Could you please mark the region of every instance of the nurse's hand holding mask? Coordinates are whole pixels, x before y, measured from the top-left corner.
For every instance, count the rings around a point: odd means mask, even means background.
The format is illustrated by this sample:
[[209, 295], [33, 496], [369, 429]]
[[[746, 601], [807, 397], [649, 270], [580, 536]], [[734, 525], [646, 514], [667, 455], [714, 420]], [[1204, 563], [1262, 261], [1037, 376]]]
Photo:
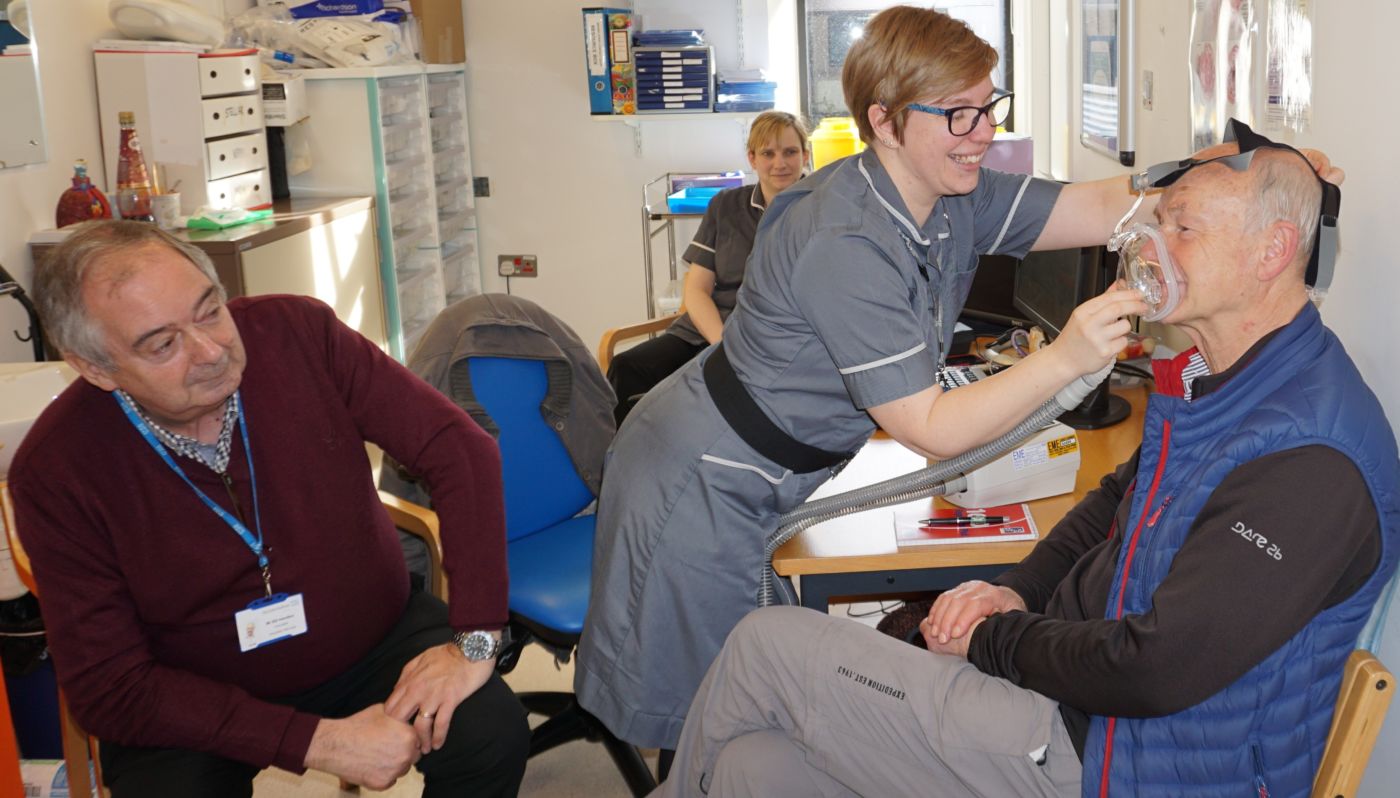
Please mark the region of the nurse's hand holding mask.
[[1149, 309], [1140, 294], [1135, 290], [1116, 284], [1102, 294], [1087, 301], [1075, 309], [1061, 333], [1049, 347], [1074, 374], [1071, 378], [1096, 372], [1112, 361], [1127, 344], [1127, 335], [1131, 328], [1127, 316], [1145, 314]]

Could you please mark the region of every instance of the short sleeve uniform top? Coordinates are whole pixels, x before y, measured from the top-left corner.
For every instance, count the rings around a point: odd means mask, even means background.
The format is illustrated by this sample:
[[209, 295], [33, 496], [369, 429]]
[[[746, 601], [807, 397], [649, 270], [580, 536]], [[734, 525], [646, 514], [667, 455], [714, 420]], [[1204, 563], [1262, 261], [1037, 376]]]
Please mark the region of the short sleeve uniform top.
[[[715, 195], [708, 206], [695, 235], [682, 256], [687, 263], [714, 271], [716, 280], [712, 296], [722, 321], [728, 318], [735, 306], [738, 290], [744, 278], [746, 264], [755, 239], [756, 231], [765, 209], [764, 196], [758, 184], [729, 188]], [[685, 314], [666, 331], [696, 346], [708, 343], [695, 326], [689, 315]]]
[[977, 187], [969, 194], [941, 198], [922, 226], [917, 226], [873, 150], [831, 164], [778, 195], [762, 220], [736, 310], [725, 329], [724, 348], [736, 373], [768, 416], [796, 440], [831, 451], [852, 451], [874, 431], [866, 409], [915, 393], [934, 384], [957, 318], [968, 293], [980, 254], [1025, 255], [1041, 233], [1061, 189], [1055, 182], [981, 169]]

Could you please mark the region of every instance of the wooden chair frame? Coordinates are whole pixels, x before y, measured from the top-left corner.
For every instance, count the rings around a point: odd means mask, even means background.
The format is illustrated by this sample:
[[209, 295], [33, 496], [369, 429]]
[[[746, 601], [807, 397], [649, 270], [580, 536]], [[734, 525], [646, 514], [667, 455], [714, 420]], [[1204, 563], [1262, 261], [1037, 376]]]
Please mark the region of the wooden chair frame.
[[1311, 793], [1314, 798], [1349, 798], [1356, 795], [1394, 692], [1394, 677], [1372, 653], [1358, 648], [1350, 654], [1346, 664], [1332, 723], [1323, 757]]
[[597, 357], [601, 370], [606, 374], [619, 344], [630, 339], [658, 332], [665, 331], [681, 314], [680, 312], [655, 319], [610, 329], [604, 332], [597, 353]]

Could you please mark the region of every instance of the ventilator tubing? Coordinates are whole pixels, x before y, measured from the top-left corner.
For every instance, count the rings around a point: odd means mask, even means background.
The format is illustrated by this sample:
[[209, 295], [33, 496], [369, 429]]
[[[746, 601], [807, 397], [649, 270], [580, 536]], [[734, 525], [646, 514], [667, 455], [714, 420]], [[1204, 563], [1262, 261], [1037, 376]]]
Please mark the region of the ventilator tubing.
[[[778, 528], [766, 540], [764, 565], [761, 573], [758, 606], [769, 606], [775, 603], [775, 582], [781, 585], [772, 568], [772, 556], [778, 548], [804, 530], [819, 523], [853, 513], [900, 504], [922, 498], [958, 492], [966, 488], [965, 475], [1000, 457], [1068, 410], [1078, 407], [1109, 374], [1114, 366], [1111, 361], [1100, 371], [1077, 378], [1011, 430], [995, 440], [927, 468], [830, 497], [807, 502], [779, 518]], [[783, 587], [782, 604], [797, 604], [796, 598]]]

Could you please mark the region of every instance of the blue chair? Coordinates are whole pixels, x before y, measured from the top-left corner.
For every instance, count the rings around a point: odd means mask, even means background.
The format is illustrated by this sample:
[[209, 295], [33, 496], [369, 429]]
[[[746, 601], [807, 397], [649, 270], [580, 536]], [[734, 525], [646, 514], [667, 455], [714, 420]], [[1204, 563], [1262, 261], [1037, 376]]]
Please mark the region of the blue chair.
[[[497, 428], [503, 467], [510, 585], [511, 639], [498, 660], [500, 672], [512, 670], [524, 646], [533, 641], [542, 644], [564, 662], [572, 655], [582, 630], [589, 597], [595, 517], [576, 515], [594, 501], [593, 493], [579, 476], [559, 435], [542, 417], [539, 409], [548, 388], [548, 375], [543, 361], [482, 356], [467, 360], [471, 391]], [[645, 795], [656, 787], [655, 780], [636, 748], [620, 740], [578, 705], [573, 693], [526, 693], [519, 696], [529, 711], [549, 718], [532, 732], [530, 756], [579, 738], [603, 743], [634, 795]]]

